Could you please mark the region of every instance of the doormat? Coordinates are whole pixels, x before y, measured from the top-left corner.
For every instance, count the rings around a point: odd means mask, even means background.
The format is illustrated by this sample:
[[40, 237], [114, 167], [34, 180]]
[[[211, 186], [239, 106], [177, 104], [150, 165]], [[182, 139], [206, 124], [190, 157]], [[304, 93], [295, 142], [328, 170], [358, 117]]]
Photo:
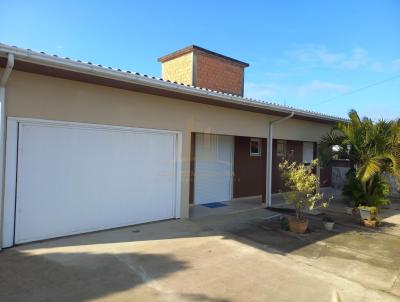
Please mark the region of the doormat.
[[209, 208], [217, 208], [227, 206], [226, 204], [219, 202], [211, 202], [213, 203], [200, 204], [203, 206]]

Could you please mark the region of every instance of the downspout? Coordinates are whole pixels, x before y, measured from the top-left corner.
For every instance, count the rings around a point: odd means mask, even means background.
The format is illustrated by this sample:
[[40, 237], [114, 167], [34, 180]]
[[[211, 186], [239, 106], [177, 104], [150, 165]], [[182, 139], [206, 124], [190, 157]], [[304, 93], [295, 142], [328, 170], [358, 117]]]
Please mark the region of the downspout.
[[14, 66], [14, 54], [9, 53], [7, 57], [7, 64], [1, 77], [0, 82], [0, 108], [1, 112], [0, 135], [0, 170], [1, 168], [0, 177], [0, 250], [2, 249], [3, 243], [3, 224], [4, 218], [3, 214], [4, 208], [5, 182], [5, 164], [6, 160], [5, 156], [6, 140], [6, 97], [5, 99], [6, 86], [11, 73]]
[[266, 200], [266, 204], [267, 208], [272, 206], [272, 202], [271, 198], [272, 192], [272, 166], [273, 144], [273, 126], [286, 120], [290, 119], [294, 116], [295, 112], [291, 112], [288, 116], [272, 121], [269, 122], [269, 134], [267, 139], [268, 143], [267, 154], [267, 162], [266, 193], [267, 193]]

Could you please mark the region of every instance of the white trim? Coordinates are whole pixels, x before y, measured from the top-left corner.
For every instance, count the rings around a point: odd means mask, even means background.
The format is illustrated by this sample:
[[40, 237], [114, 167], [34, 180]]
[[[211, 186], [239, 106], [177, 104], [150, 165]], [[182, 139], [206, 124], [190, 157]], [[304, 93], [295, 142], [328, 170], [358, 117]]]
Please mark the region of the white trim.
[[230, 187], [230, 197], [231, 201], [233, 199], [234, 191], [234, 184], [235, 166], [235, 136], [232, 136], [232, 150], [231, 166], [231, 170]]
[[[107, 125], [87, 123], [60, 121], [29, 118], [9, 117], [7, 121], [8, 126], [7, 135], [6, 180], [6, 186], [5, 209], [4, 214], [6, 219], [4, 219], [4, 239], [2, 243], [3, 247], [9, 247], [14, 245], [14, 236], [15, 216], [17, 165], [18, 143], [18, 129], [19, 123], [32, 124], [36, 126], [57, 127], [74, 127], [82, 129], [93, 129], [113, 131], [134, 131], [137, 133], [158, 134], [162, 134], [175, 136], [174, 155], [175, 153], [175, 193], [174, 212], [175, 218], [181, 218], [181, 206], [182, 200], [181, 196], [182, 176], [182, 131], [142, 128], [123, 126]], [[99, 230], [103, 230], [103, 228], [87, 230], [91, 232]], [[77, 234], [85, 232], [80, 230]], [[122, 227], [127, 225], [115, 226]]]
[[13, 246], [14, 242], [14, 230], [15, 212], [16, 190], [17, 159], [18, 139], [18, 122], [15, 120], [7, 120], [6, 156], [5, 179], [4, 209], [3, 216], [3, 241], [2, 243], [3, 247], [9, 247]]
[[100, 124], [79, 122], [75, 122], [54, 120], [40, 119], [32, 118], [12, 117], [8, 117], [7, 121], [8, 120], [15, 120], [18, 122], [24, 122], [32, 124], [36, 124], [50, 126], [74, 126], [78, 128], [89, 128], [108, 129], [112, 128], [117, 131], [131, 131], [133, 130], [137, 132], [148, 133], [157, 133], [157, 134], [161, 133], [178, 134], [182, 131], [174, 130], [168, 130], [152, 128], [146, 128], [126, 126], [119, 126], [108, 124]]
[[6, 130], [7, 126], [6, 115], [6, 86], [14, 66], [14, 55], [11, 53], [7, 53], [7, 62], [0, 79], [0, 116], [1, 114], [0, 123], [0, 156], [1, 160], [0, 167], [0, 252], [2, 248], [3, 237], [4, 211], [5, 182], [6, 150]]
[[[276, 142], [276, 152], [275, 156], [278, 157], [284, 157], [286, 158], [288, 152], [287, 151], [287, 140], [279, 139], [277, 139]], [[280, 153], [278, 149], [278, 144], [283, 144], [284, 148], [283, 153]]]
[[[251, 157], [260, 157], [262, 154], [262, 140], [258, 138], [250, 138], [249, 153]], [[258, 153], [252, 153], [252, 149], [251, 146], [252, 142], [257, 142], [258, 146]]]
[[182, 139], [182, 132], [177, 132], [176, 145], [177, 149], [175, 153], [176, 155], [176, 166], [176, 194], [175, 200], [176, 198], [175, 207], [175, 218], [181, 218], [182, 200], [181, 190], [182, 186], [182, 155], [183, 149], [182, 151], [183, 146]]

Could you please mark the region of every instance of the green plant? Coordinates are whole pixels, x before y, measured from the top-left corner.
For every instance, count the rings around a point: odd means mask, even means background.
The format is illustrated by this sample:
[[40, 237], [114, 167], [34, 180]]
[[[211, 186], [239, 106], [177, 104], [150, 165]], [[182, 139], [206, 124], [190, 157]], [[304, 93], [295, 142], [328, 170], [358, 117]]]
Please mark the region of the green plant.
[[290, 191], [282, 194], [283, 195], [287, 203], [294, 204], [296, 212], [296, 218], [302, 222], [304, 219], [304, 211], [307, 207], [310, 211], [319, 206], [327, 207], [329, 202], [323, 199], [323, 193], [318, 193], [319, 179], [313, 172], [314, 169], [317, 165], [317, 160], [314, 160], [307, 168], [304, 164], [300, 164], [295, 162], [291, 163], [285, 161], [279, 164], [279, 168], [281, 172], [281, 176]]
[[384, 176], [376, 174], [372, 179], [368, 187], [368, 191], [366, 192], [364, 191], [362, 183], [356, 176], [357, 175], [354, 172], [348, 173], [347, 178], [342, 190], [343, 195], [349, 198], [352, 206], [356, 207], [360, 206], [377, 206], [386, 205], [390, 203], [388, 197], [390, 193], [390, 186], [388, 182]]
[[360, 118], [355, 110], [349, 111], [349, 122], [338, 123], [331, 132], [321, 138], [320, 148], [325, 164], [331, 160], [339, 158], [349, 160], [351, 167], [347, 185], [343, 193], [349, 196], [353, 195], [360, 202], [366, 202], [371, 205], [387, 202], [386, 186], [383, 182], [382, 177], [385, 173], [394, 175], [396, 177], [400, 177], [400, 120], [387, 121], [381, 120], [375, 123], [370, 118]]
[[377, 207], [371, 206], [359, 206], [358, 209], [362, 210], [366, 210], [370, 212], [371, 216], [376, 217], [377, 213]]

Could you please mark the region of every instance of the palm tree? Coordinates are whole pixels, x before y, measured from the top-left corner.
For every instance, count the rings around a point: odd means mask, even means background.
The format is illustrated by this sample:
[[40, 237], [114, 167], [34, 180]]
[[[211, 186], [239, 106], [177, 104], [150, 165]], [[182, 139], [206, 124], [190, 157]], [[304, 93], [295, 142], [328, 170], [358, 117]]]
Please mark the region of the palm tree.
[[377, 184], [382, 182], [382, 175], [386, 173], [393, 175], [400, 179], [400, 119], [390, 121], [380, 120], [375, 123], [370, 119], [365, 117], [361, 119], [355, 110], [350, 110], [349, 115], [349, 122], [338, 123], [331, 132], [322, 137], [320, 146], [321, 152], [326, 156], [325, 163], [335, 158], [341, 158], [350, 160], [351, 169], [350, 171], [358, 182], [362, 191], [364, 198], [374, 195]]

